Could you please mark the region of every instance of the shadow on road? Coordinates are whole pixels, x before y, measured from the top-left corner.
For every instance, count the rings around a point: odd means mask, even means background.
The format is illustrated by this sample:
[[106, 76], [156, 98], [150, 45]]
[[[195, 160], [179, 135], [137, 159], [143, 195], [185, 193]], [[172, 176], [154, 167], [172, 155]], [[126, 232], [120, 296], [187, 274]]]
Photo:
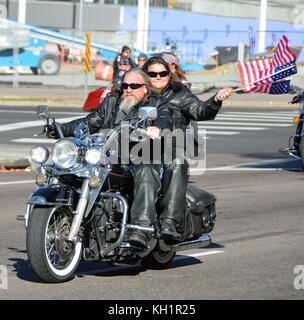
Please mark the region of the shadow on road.
[[254, 162], [238, 164], [237, 167], [242, 168], [246, 168], [269, 169], [275, 169], [294, 172], [303, 171], [300, 160], [287, 155], [281, 155], [273, 153], [254, 153], [250, 154], [243, 154], [239, 156], [246, 158], [253, 158]]
[[[9, 259], [13, 264], [8, 265], [13, 268], [11, 272], [15, 272], [18, 278], [29, 282], [34, 282], [36, 283], [41, 282], [37, 276], [36, 276], [32, 270], [28, 260], [27, 259], [19, 258], [15, 257], [17, 258], [11, 258]], [[26, 250], [20, 250], [16, 248], [9, 247], [8, 250], [12, 251], [16, 253], [22, 253], [22, 254], [26, 253]]]
[[[143, 272], [151, 269], [143, 268], [140, 263], [132, 265], [122, 264], [115, 264], [100, 262], [89, 262], [81, 261], [75, 272], [75, 277], [82, 278], [88, 276], [108, 277], [123, 276], [136, 276]], [[8, 266], [12, 267], [12, 272], [15, 272], [18, 278], [25, 281], [29, 282], [38, 283], [43, 283], [35, 274], [30, 265], [29, 261], [27, 259], [17, 258], [12, 258], [8, 259], [13, 263]], [[204, 263], [200, 259], [193, 257], [185, 255], [180, 255], [178, 253], [171, 263], [167, 268], [158, 271], [167, 270], [199, 264]], [[224, 248], [224, 245], [215, 243], [211, 243], [206, 249]], [[19, 254], [20, 253], [24, 254], [27, 250], [20, 250], [16, 248], [11, 248], [10, 246], [9, 250]]]

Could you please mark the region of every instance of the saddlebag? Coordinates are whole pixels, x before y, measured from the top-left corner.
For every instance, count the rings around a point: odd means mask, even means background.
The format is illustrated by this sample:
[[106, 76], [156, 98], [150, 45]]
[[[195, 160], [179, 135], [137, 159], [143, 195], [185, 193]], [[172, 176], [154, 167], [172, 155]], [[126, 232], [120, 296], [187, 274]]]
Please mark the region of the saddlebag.
[[191, 185], [187, 186], [186, 194], [187, 208], [185, 217], [184, 234], [184, 238], [188, 239], [202, 235], [202, 234], [211, 232], [215, 223], [216, 214], [215, 207], [216, 197], [212, 194], [206, 191], [201, 190]]

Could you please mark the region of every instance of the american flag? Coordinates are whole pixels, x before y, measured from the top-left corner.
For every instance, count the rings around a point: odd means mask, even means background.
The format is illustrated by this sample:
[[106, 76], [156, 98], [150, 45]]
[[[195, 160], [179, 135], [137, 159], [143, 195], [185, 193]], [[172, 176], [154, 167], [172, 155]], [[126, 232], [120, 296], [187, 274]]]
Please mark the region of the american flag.
[[295, 74], [297, 73], [297, 67], [295, 66], [295, 62], [293, 61], [294, 62], [289, 62], [283, 65], [277, 66], [276, 67], [263, 70], [260, 73], [260, 79], [264, 79], [265, 80], [260, 80], [259, 83], [271, 83], [279, 81], [285, 78]]
[[257, 84], [269, 84], [274, 82], [279, 81], [298, 72], [295, 66], [296, 55], [292, 52], [288, 46], [288, 39], [284, 35], [276, 47], [273, 58], [270, 58], [247, 62], [238, 64], [242, 86], [243, 91], [248, 92], [254, 91]]
[[286, 80], [282, 81], [279, 81], [275, 83], [271, 83], [263, 84], [256, 85], [253, 91], [256, 92], [272, 94], [284, 94], [288, 93], [292, 91], [290, 85], [291, 80]]
[[272, 67], [272, 60], [273, 59], [269, 58], [268, 59], [264, 59], [246, 62], [247, 63], [239, 63], [237, 66], [239, 70], [243, 91], [248, 92], [253, 91], [255, 87], [254, 83], [256, 83], [260, 78], [261, 71], [268, 70]]
[[281, 66], [286, 64], [290, 62], [295, 62], [296, 58], [296, 56], [288, 46], [288, 39], [284, 34], [282, 38], [279, 42], [275, 50], [273, 58], [273, 67]]

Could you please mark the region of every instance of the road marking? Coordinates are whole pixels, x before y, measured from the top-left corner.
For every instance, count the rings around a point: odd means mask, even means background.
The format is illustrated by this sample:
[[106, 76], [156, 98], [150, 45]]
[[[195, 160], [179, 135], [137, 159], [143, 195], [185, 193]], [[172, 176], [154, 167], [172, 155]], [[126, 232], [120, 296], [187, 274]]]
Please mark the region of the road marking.
[[25, 143], [48, 144], [53, 144], [57, 142], [59, 140], [51, 139], [34, 138], [18, 138], [20, 139], [16, 139], [12, 140], [12, 142], [21, 143]]
[[200, 132], [204, 133], [206, 131], [207, 135], [236, 135], [240, 133], [241, 132], [231, 131], [217, 131], [207, 130], [209, 131], [203, 130], [198, 129], [198, 132]]
[[[283, 127], [292, 126], [293, 124], [274, 123], [270, 123], [250, 122], [236, 122], [232, 121], [232, 122], [227, 121], [215, 120], [211, 122], [213, 123], [212, 124], [221, 126], [222, 125], [231, 125], [250, 126], [259, 126], [264, 125], [262, 126], [277, 127]], [[200, 122], [199, 121], [198, 126], [204, 126], [204, 124]], [[210, 122], [211, 121], [207, 121], [203, 123], [206, 123], [208, 126]]]
[[25, 180], [23, 181], [18, 181], [4, 182], [0, 182], [0, 186], [10, 185], [19, 184], [35, 183], [35, 180]]
[[[36, 114], [36, 111], [32, 111], [18, 110], [0, 110], [0, 112], [5, 113], [13, 113], [32, 114]], [[72, 112], [56, 111], [52, 111], [51, 114], [55, 114], [68, 115], [77, 115], [81, 116], [86, 115], [86, 113]]]
[[291, 119], [292, 115], [290, 115], [290, 117], [287, 115], [280, 115], [262, 114], [254, 114], [238, 113], [233, 112], [229, 113], [226, 113], [218, 115], [217, 117], [234, 116], [248, 118], [261, 118], [276, 119], [280, 119], [282, 120], [287, 119]]
[[219, 114], [232, 114], [247, 115], [254, 115], [252, 116], [259, 115], [276, 116], [276, 115], [280, 116], [284, 116], [285, 117], [291, 115], [292, 115], [297, 112], [293, 112], [287, 113], [282, 114], [278, 112], [257, 112], [235, 111], [230, 111], [228, 112], [224, 112]]
[[[215, 250], [213, 251], [201, 252], [190, 254], [183, 254], [182, 256], [178, 256], [173, 259], [176, 260], [181, 260], [187, 258], [194, 257], [198, 257], [212, 255], [226, 252], [222, 250], [220, 251]], [[178, 254], [180, 253], [182, 252], [178, 252]]]
[[[46, 124], [41, 120], [37, 120], [35, 121], [29, 121], [12, 123], [10, 124], [0, 125], [0, 132], [5, 132], [20, 129], [28, 128], [33, 127], [43, 126]], [[56, 122], [68, 122], [78, 118], [76, 117], [70, 117], [68, 118], [61, 118], [56, 120]]]
[[[216, 117], [215, 120], [207, 121], [203, 121], [206, 122], [211, 122], [226, 121], [226, 120], [230, 121], [232, 120], [241, 121], [245, 123], [251, 123], [251, 121], [257, 121], [261, 123], [259, 124], [264, 124], [264, 122], [275, 123], [286, 123], [293, 124], [292, 119], [293, 118], [285, 119], [278, 119], [260, 118], [248, 118], [242, 117], [229, 116], [225, 117]], [[198, 123], [202, 123], [204, 122], [200, 122]]]
[[219, 125], [215, 126], [207, 125], [203, 125], [199, 124], [199, 128], [202, 129], [217, 129], [222, 130], [231, 129], [235, 130], [250, 131], [255, 131], [264, 130], [267, 128], [261, 127], [245, 127], [227, 126], [223, 126]]

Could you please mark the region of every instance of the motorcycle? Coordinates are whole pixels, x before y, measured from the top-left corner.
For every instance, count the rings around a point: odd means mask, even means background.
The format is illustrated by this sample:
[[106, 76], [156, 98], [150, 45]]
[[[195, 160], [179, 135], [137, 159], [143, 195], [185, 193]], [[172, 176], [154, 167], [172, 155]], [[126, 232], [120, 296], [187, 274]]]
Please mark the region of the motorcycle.
[[292, 104], [302, 103], [302, 105], [299, 112], [299, 115], [294, 117], [293, 122], [298, 125], [297, 126], [295, 134], [289, 137], [288, 146], [288, 147], [282, 150], [284, 152], [300, 160], [301, 160], [301, 164], [303, 169], [304, 169], [304, 138], [303, 140], [304, 134], [303, 122], [304, 116], [304, 90], [302, 93], [293, 97], [292, 101], [289, 102]]
[[[133, 180], [127, 169], [122, 170], [116, 166], [102, 160], [102, 156], [111, 152], [112, 143], [121, 131], [121, 126], [110, 130], [106, 137], [90, 135], [86, 126], [82, 124], [75, 129], [73, 137], [64, 137], [59, 124], [53, 118], [52, 126], [56, 128], [59, 138], [53, 147], [51, 152], [44, 146], [35, 146], [31, 152], [31, 160], [37, 165], [36, 180], [36, 188], [28, 199], [25, 213], [16, 218], [25, 222], [27, 255], [33, 271], [42, 281], [49, 283], [56, 283], [71, 280], [80, 260], [87, 261], [100, 261], [129, 264], [141, 263], [144, 268], [162, 269], [168, 266], [178, 251], [209, 246], [211, 242], [210, 233], [214, 226], [216, 218], [215, 204], [216, 200], [215, 196], [188, 184], [186, 197], [187, 203], [184, 219], [184, 231], [180, 240], [169, 240], [161, 239], [159, 232], [160, 228], [158, 219], [153, 227], [143, 227], [129, 223], [129, 209], [132, 204]], [[127, 240], [131, 231], [137, 229], [152, 233], [153, 237], [148, 249], [140, 249], [131, 245]], [[138, 128], [140, 124], [146, 121], [155, 119], [157, 115], [156, 107], [142, 107], [139, 111], [139, 121], [135, 124], [130, 126], [132, 130]], [[38, 117], [46, 122], [42, 135], [48, 131], [51, 117], [47, 106], [37, 106]], [[161, 193], [157, 202], [161, 201]]]

